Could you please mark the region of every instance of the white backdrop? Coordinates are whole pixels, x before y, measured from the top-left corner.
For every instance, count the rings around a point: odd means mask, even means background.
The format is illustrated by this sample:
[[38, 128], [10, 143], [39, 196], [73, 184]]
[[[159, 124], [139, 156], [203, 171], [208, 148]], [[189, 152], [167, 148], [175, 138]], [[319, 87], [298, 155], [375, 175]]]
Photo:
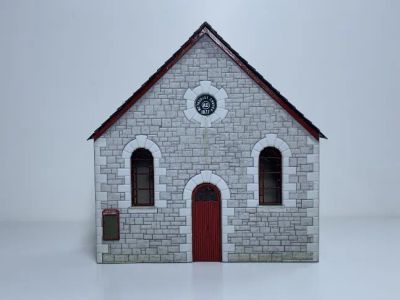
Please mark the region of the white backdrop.
[[141, 5], [128, 1], [30, 1], [0, 0], [0, 143], [0, 220], [72, 220], [77, 221], [92, 220], [94, 212], [93, 163], [92, 141], [86, 141], [87, 137], [160, 66], [206, 20], [246, 59], [330, 138], [321, 142], [321, 212], [323, 216], [400, 215], [400, 202], [398, 188], [400, 181], [399, 138], [400, 86], [400, 22], [398, 17], [400, 2], [396, 1], [259, 1], [164, 1], [142, 1]]

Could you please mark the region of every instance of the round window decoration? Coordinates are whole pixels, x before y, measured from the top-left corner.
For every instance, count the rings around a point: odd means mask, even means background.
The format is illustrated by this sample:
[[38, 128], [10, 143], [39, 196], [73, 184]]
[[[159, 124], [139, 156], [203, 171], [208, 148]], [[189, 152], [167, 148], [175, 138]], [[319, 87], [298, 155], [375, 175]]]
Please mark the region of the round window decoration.
[[186, 101], [186, 105], [187, 109], [183, 111], [188, 120], [200, 123], [200, 127], [211, 127], [213, 123], [221, 120], [225, 118], [228, 112], [225, 108], [225, 100], [228, 96], [223, 88], [218, 89], [214, 86], [212, 86], [211, 81], [200, 81], [200, 85], [192, 89], [188, 88], [184, 94], [184, 98]]
[[212, 114], [216, 111], [217, 107], [217, 103], [216, 99], [212, 96], [208, 94], [203, 94], [196, 98], [195, 103], [195, 107], [198, 113], [204, 116], [208, 116]]

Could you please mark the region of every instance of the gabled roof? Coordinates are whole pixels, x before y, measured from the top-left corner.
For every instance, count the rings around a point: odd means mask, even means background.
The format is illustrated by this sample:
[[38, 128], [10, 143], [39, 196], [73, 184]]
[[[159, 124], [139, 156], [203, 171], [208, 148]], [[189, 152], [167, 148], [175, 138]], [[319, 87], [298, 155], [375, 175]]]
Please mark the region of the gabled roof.
[[157, 82], [203, 35], [208, 35], [230, 58], [234, 60], [239, 67], [249, 76], [269, 95], [308, 131], [312, 136], [318, 140], [326, 137], [323, 133], [294, 106], [259, 73], [228, 44], [207, 22], [204, 22], [193, 34], [157, 71], [127, 100], [97, 129], [94, 132], [88, 139], [97, 139], [109, 128]]

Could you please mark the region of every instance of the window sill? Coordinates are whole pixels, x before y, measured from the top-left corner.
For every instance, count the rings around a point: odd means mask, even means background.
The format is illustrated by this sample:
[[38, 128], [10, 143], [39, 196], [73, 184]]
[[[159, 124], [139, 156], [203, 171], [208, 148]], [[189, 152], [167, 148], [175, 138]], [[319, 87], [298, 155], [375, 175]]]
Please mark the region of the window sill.
[[136, 207], [132, 207], [128, 208], [128, 213], [134, 214], [137, 213], [155, 213], [157, 212], [157, 208], [153, 206], [134, 206]]
[[257, 210], [262, 211], [277, 211], [279, 212], [284, 211], [287, 207], [282, 204], [278, 205], [259, 205], [257, 206]]

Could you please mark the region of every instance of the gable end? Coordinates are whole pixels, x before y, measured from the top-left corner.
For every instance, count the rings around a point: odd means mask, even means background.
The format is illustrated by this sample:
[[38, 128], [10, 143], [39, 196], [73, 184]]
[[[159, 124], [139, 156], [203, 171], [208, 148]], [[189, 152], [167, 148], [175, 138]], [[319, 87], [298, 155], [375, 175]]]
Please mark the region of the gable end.
[[92, 134], [88, 139], [97, 139], [109, 128], [133, 105], [173, 66], [177, 62], [203, 35], [207, 34], [229, 57], [272, 98], [282, 107], [317, 140], [320, 138], [327, 138], [324, 134], [278, 91], [254, 68], [244, 59], [205, 21], [193, 34], [164, 64], [129, 98], [98, 128]]

